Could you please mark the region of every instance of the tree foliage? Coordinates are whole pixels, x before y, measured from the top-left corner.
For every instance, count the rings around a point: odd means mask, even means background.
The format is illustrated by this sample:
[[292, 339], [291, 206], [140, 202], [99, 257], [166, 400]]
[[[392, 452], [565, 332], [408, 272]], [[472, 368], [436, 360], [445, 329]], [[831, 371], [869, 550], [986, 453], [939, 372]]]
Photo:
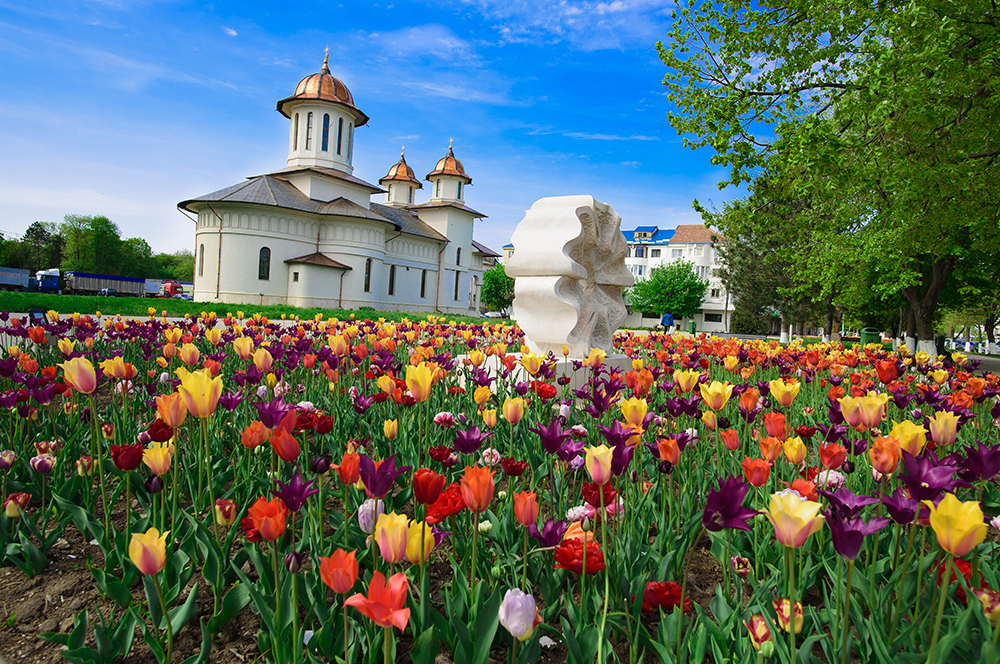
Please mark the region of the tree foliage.
[[700, 311], [708, 281], [698, 276], [691, 262], [682, 260], [662, 264], [651, 271], [646, 279], [637, 282], [627, 293], [628, 303], [635, 310], [655, 314], [671, 313], [676, 319], [690, 317]]
[[481, 301], [489, 310], [504, 311], [513, 303], [515, 279], [508, 276], [504, 270], [504, 265], [499, 262], [483, 274], [483, 285], [481, 291]]
[[[667, 42], [657, 46], [668, 71], [664, 82], [678, 110], [669, 119], [690, 147], [711, 146], [714, 164], [730, 169], [728, 179], [719, 186], [748, 183], [750, 212], [739, 222], [779, 241], [780, 259], [794, 265], [797, 276], [793, 288], [822, 301], [850, 304], [852, 297], [873, 294], [886, 303], [901, 296], [914, 313], [920, 339], [931, 339], [934, 311], [950, 276], [963, 255], [991, 247], [1000, 209], [1000, 124], [1000, 97], [995, 89], [1000, 77], [1000, 28], [992, 3], [979, 0], [956, 4], [945, 0], [889, 0], [872, 4], [856, 0], [757, 2], [738, 1], [724, 4], [701, 3], [683, 6]], [[773, 208], [791, 201], [802, 206], [778, 215]], [[864, 285], [850, 275], [866, 275], [872, 281]], [[719, 224], [728, 237], [737, 229]]]

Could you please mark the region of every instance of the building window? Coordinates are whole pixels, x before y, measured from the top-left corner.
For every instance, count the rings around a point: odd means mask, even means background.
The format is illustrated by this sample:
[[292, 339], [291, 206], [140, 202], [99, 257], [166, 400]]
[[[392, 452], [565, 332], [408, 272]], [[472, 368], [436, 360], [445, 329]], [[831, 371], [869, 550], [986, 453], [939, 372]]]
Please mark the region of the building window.
[[201, 244], [199, 248], [199, 252], [198, 275], [199, 277], [203, 276], [204, 268], [204, 255], [205, 251], [204, 244]]
[[338, 121], [337, 151], [338, 156], [342, 154], [343, 123], [343, 118], [339, 118]]
[[372, 263], [371, 259], [367, 259], [365, 264], [364, 279], [364, 292], [370, 292], [371, 273]]
[[460, 266], [461, 264], [461, 255], [462, 251], [461, 247], [457, 247], [456, 261], [456, 265]]
[[718, 323], [722, 323], [722, 314], [704, 313], [704, 320], [707, 324], [709, 322]]
[[671, 253], [671, 257], [675, 259], [677, 258], [681, 258], [683, 255], [683, 250], [681, 249], [673, 249]]
[[455, 270], [454, 290], [453, 299], [457, 301], [459, 298], [460, 271]]
[[720, 295], [720, 289], [714, 288], [710, 290], [710, 297], [714, 298], [718, 298]]
[[633, 247], [629, 246], [627, 252], [627, 257], [632, 257], [632, 248]]
[[425, 299], [426, 290], [427, 270], [422, 270], [421, 278], [420, 291], [420, 297]]
[[440, 197], [441, 193], [441, 180], [439, 179], [435, 181], [435, 195], [436, 197]]
[[661, 254], [661, 250], [659, 249], [651, 249], [650, 253], [650, 257], [653, 258], [659, 258]]
[[393, 296], [395, 289], [395, 285], [396, 265], [391, 265], [389, 272], [388, 291], [388, 295]]
[[353, 158], [353, 123], [349, 123], [348, 134], [348, 161], [351, 161]]
[[412, 186], [408, 187], [408, 203], [411, 204], [413, 203], [413, 196], [414, 190]]
[[392, 196], [393, 185], [390, 183], [387, 188], [387, 197], [391, 202]]
[[643, 268], [644, 267], [640, 266], [638, 268], [638, 276], [643, 276]]
[[457, 193], [457, 198], [460, 199], [462, 198], [462, 193], [463, 183], [459, 182], [458, 184]]
[[703, 247], [698, 246], [700, 247], [695, 247], [690, 250], [690, 252], [692, 256], [701, 257], [703, 254]]
[[640, 246], [636, 248], [635, 257], [640, 258], [644, 257], [644, 248]]
[[307, 124], [305, 146], [305, 150], [310, 150], [311, 148], [312, 133], [313, 123], [313, 113], [309, 112], [307, 116]]
[[294, 272], [293, 273], [293, 282], [298, 282], [299, 280], [299, 273], [300, 272], [296, 271]]
[[294, 118], [293, 127], [293, 150], [298, 150], [299, 119], [299, 115], [300, 114], [296, 113]]
[[262, 247], [259, 253], [258, 280], [269, 280], [270, 268], [270, 249], [267, 247]]
[[328, 145], [329, 141], [329, 134], [330, 118], [329, 114], [324, 114], [323, 123], [322, 143], [321, 147], [322, 151], [327, 152], [329, 149]]

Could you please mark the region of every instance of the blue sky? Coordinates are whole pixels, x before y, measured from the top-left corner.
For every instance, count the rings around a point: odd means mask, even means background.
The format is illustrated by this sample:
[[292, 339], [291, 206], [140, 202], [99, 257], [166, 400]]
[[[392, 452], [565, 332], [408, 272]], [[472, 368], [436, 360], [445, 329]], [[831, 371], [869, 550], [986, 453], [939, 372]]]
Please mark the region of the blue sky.
[[35, 220], [60, 221], [65, 214], [104, 214], [121, 226], [123, 237], [144, 236], [156, 251], [171, 251], [193, 245], [193, 224], [176, 210], [176, 203], [285, 166], [288, 121], [274, 110], [276, 101], [291, 94], [299, 79], [320, 69], [324, 48], [329, 45], [331, 71], [345, 82], [371, 123], [357, 131], [354, 163], [356, 176], [375, 183], [396, 160], [404, 144], [408, 162], [421, 178], [447, 150], [449, 137], [473, 181], [465, 201], [490, 218], [476, 224], [476, 239], [499, 251], [534, 200], [547, 196], [589, 193], [618, 210], [625, 227], [701, 222], [690, 206], [694, 197], [720, 205], [738, 192], [716, 188], [725, 173], [709, 164], [710, 151], [687, 151], [665, 117], [672, 106], [660, 85], [664, 71], [653, 46], [669, 30], [669, 5], [650, 1], [536, 2], [517, 0], [392, 1], [373, 4], [321, 2], [215, 2], [100, 0], [35, 2], [0, 0], [0, 231], [19, 233]]

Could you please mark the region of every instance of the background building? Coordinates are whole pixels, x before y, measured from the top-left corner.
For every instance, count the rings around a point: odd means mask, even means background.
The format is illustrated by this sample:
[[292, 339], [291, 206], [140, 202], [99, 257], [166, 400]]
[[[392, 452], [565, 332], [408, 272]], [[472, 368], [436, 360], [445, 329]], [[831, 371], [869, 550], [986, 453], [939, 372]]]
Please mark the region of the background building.
[[[660, 265], [679, 260], [686, 260], [692, 264], [696, 273], [709, 282], [700, 312], [692, 319], [674, 320], [676, 324], [686, 331], [690, 320], [694, 320], [698, 331], [717, 332], [728, 331], [733, 304], [718, 275], [719, 269], [718, 253], [713, 245], [713, 239], [717, 242], [724, 239], [718, 232], [699, 224], [678, 225], [675, 229], [661, 229], [656, 226], [641, 226], [631, 230], [622, 230], [630, 249], [625, 264], [637, 281], [647, 278], [651, 270]], [[658, 319], [642, 318], [641, 314], [635, 313], [626, 318], [625, 326], [648, 326], [660, 323]]]
[[[431, 184], [429, 202], [416, 203], [416, 192], [424, 187], [402, 155], [376, 186], [353, 176], [354, 131], [370, 120], [355, 104], [349, 89], [331, 74], [325, 59], [321, 71], [301, 79], [292, 95], [277, 102], [277, 110], [290, 120], [286, 167], [209, 194], [181, 202], [177, 207], [196, 214], [195, 301], [211, 302], [275, 304], [331, 308], [372, 307], [376, 309], [478, 314], [483, 267], [500, 256], [472, 239], [474, 222], [486, 216], [465, 205], [464, 193], [472, 181], [450, 147], [424, 179]], [[382, 204], [370, 202], [372, 194], [385, 194]]]

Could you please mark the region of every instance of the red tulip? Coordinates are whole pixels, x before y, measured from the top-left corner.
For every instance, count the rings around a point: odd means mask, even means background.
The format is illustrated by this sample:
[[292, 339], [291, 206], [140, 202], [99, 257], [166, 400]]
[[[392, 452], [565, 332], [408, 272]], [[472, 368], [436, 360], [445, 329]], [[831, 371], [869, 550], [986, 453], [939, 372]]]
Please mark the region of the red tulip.
[[433, 524], [439, 523], [445, 519], [455, 515], [463, 511], [466, 507], [462, 494], [461, 486], [457, 483], [452, 483], [445, 488], [437, 500], [427, 508], [426, 522]]
[[281, 499], [277, 497], [269, 501], [263, 497], [258, 499], [248, 510], [248, 514], [252, 520], [253, 527], [257, 530], [262, 538], [267, 541], [273, 541], [282, 537], [286, 529], [286, 517], [288, 511]]
[[764, 485], [768, 480], [770, 472], [770, 463], [762, 459], [752, 459], [748, 457], [741, 464], [744, 470], [747, 481], [753, 486], [758, 488]]
[[406, 575], [402, 573], [398, 573], [389, 578], [388, 583], [381, 572], [375, 572], [369, 585], [368, 597], [361, 593], [356, 593], [345, 601], [345, 606], [353, 606], [379, 626], [386, 628], [394, 626], [403, 631], [408, 623], [410, 612], [410, 608], [404, 608], [409, 585]]
[[140, 442], [128, 445], [111, 445], [111, 453], [112, 459], [115, 465], [119, 470], [126, 471], [135, 470], [141, 464], [143, 455], [144, 447]]
[[429, 505], [435, 502], [441, 494], [445, 484], [446, 478], [432, 470], [427, 468], [421, 468], [416, 471], [413, 476], [413, 485], [414, 497], [417, 502], [424, 505]]
[[[554, 549], [555, 562], [555, 568], [564, 569], [580, 574], [584, 573], [583, 562], [583, 554], [584, 540], [580, 538], [568, 538], [563, 540], [561, 544]], [[586, 574], [594, 574], [605, 569], [604, 555], [597, 542], [592, 540], [586, 543], [587, 551]]]
[[335, 592], [342, 594], [348, 592], [353, 586], [358, 576], [359, 566], [355, 557], [356, 551], [347, 552], [342, 549], [337, 549], [332, 556], [319, 558], [319, 571], [322, 581]]
[[278, 456], [283, 460], [287, 462], [291, 462], [297, 458], [300, 452], [300, 448], [298, 440], [285, 429], [277, 429], [270, 439], [271, 444]]

